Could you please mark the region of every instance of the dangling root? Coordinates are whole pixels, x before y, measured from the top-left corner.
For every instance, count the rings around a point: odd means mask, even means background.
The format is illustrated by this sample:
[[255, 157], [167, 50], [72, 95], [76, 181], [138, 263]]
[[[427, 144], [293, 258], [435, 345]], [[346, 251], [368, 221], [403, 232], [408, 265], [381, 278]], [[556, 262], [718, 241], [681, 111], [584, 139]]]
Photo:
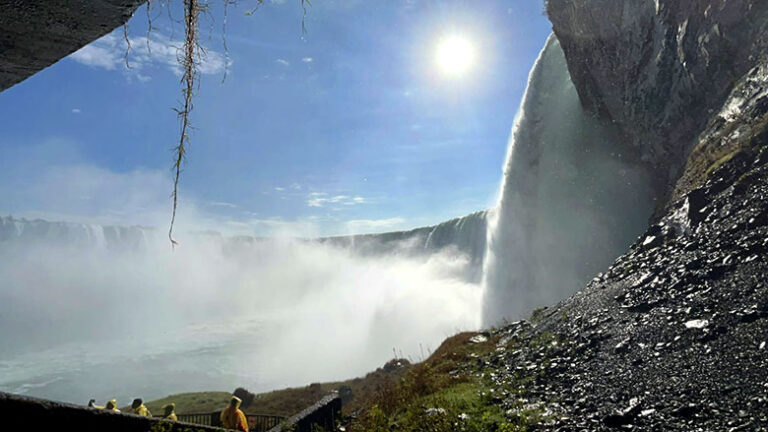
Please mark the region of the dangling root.
[[[190, 142], [188, 130], [193, 128], [189, 119], [193, 106], [192, 100], [194, 96], [195, 88], [198, 84], [199, 73], [198, 68], [199, 60], [204, 51], [198, 42], [199, 14], [206, 8], [200, 4], [200, 0], [184, 0], [184, 11], [185, 37], [182, 55], [178, 58], [183, 70], [183, 74], [181, 80], [183, 101], [182, 108], [175, 109], [180, 120], [180, 135], [178, 144], [174, 149], [175, 161], [171, 169], [175, 172], [172, 197], [173, 203], [172, 217], [168, 234], [169, 239], [173, 247], [179, 243], [173, 238], [173, 230], [176, 217], [178, 202], [178, 189], [180, 176], [186, 153], [186, 145]], [[306, 6], [311, 6], [310, 0], [301, 0], [303, 12], [302, 21], [302, 35], [306, 34], [305, 20], [307, 12]], [[224, 0], [225, 15], [222, 32], [226, 33], [226, 10], [228, 3], [236, 3], [236, 0]], [[148, 0], [147, 12], [149, 31], [153, 28], [149, 8], [152, 0]], [[224, 45], [227, 64], [229, 61], [229, 52], [224, 38]], [[128, 39], [126, 26], [124, 35], [130, 51], [130, 43]], [[150, 49], [148, 33], [147, 38], [147, 48]], [[256, 0], [260, 6], [264, 0]], [[126, 52], [126, 66], [128, 64]], [[224, 77], [226, 78], [226, 68]]]
[[178, 188], [180, 175], [186, 152], [186, 146], [189, 142], [188, 129], [192, 128], [189, 120], [189, 116], [193, 108], [192, 99], [194, 95], [195, 84], [198, 76], [197, 63], [196, 57], [199, 57], [198, 34], [198, 23], [200, 8], [197, 0], [184, 0], [185, 18], [185, 36], [183, 58], [179, 60], [183, 68], [182, 83], [183, 107], [176, 110], [181, 124], [181, 129], [179, 143], [174, 149], [176, 159], [173, 168], [175, 174], [173, 192], [173, 205], [172, 218], [169, 230], [168, 237], [174, 247], [177, 243], [173, 236], [173, 230], [176, 216], [178, 200]]

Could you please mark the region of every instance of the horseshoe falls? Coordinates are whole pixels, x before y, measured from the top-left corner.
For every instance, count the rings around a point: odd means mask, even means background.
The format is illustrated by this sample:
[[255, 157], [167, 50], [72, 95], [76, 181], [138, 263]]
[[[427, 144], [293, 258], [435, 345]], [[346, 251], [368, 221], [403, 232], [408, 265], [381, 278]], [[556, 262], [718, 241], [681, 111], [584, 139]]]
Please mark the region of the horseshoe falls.
[[489, 215], [483, 279], [483, 324], [487, 326], [527, 317], [534, 308], [554, 304], [584, 287], [589, 280], [612, 263], [646, 227], [654, 205], [651, 171], [641, 162], [641, 157], [625, 146], [618, 130], [584, 111], [570, 76], [562, 49], [555, 36], [550, 36], [530, 74], [527, 89], [512, 129], [497, 207]]

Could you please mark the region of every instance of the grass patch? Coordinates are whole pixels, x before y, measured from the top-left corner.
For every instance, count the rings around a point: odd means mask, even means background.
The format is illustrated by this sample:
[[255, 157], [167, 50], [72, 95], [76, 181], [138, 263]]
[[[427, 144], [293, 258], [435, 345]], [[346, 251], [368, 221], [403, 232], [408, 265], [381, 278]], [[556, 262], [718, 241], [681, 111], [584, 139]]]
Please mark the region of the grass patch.
[[[353, 414], [347, 428], [351, 432], [407, 432], [416, 431], [439, 432], [455, 431], [524, 432], [548, 419], [544, 404], [528, 404], [525, 394], [532, 380], [541, 375], [549, 362], [546, 352], [563, 342], [554, 334], [542, 331], [531, 337], [516, 338], [504, 341], [506, 350], [516, 348], [540, 352], [540, 367], [536, 370], [515, 372], [507, 384], [493, 384], [487, 371], [498, 372], [495, 367], [487, 368], [489, 361], [496, 355], [501, 336], [488, 333], [466, 332], [447, 338], [428, 359], [418, 364], [392, 362], [362, 377], [346, 381], [311, 384], [305, 387], [287, 389], [258, 394], [252, 405], [243, 408], [246, 413], [290, 416], [312, 404], [329, 392], [345, 385], [354, 397], [346, 402], [343, 409], [345, 414]], [[163, 405], [175, 401], [178, 413], [212, 412], [227, 406], [231, 393], [227, 392], [182, 393], [147, 403], [148, 409], [160, 414]]]
[[543, 320], [544, 316], [544, 314], [547, 310], [549, 308], [545, 307], [541, 307], [534, 309], [529, 319], [530, 322], [535, 323], [539, 323]]
[[702, 141], [689, 155], [686, 166], [673, 194], [672, 201], [678, 199], [687, 193], [703, 184], [721, 167], [737, 155], [743, 152], [753, 153], [759, 148], [766, 145], [766, 133], [768, 129], [768, 114], [765, 114], [749, 127], [749, 132], [742, 137], [730, 141], [726, 139], [737, 126], [745, 124], [740, 122], [734, 122], [727, 124], [716, 134], [706, 141]]
[[718, 159], [709, 166], [705, 172], [704, 177], [708, 178], [719, 168], [734, 157], [737, 154], [742, 150], [740, 149], [736, 149], [727, 153]]
[[163, 414], [163, 407], [172, 402], [176, 404], [176, 414], [197, 413], [210, 413], [222, 409], [228, 405], [232, 394], [228, 392], [196, 392], [194, 393], [186, 393], [169, 396], [164, 398], [145, 403], [146, 407], [155, 415]]
[[[422, 363], [416, 365], [397, 383], [391, 385], [376, 395], [349, 426], [350, 432], [410, 432], [421, 431], [440, 432], [457, 431], [478, 432], [482, 431], [499, 432], [523, 432], [543, 420], [543, 409], [539, 406], [524, 406], [522, 400], [517, 408], [504, 412], [500, 406], [500, 389], [493, 386], [489, 377], [481, 372], [484, 358], [495, 351], [499, 338], [473, 333], [461, 333], [446, 340], [431, 357]], [[545, 335], [535, 343], [543, 345], [550, 344], [555, 338]], [[511, 389], [502, 389], [508, 394], [523, 394], [522, 388], [515, 387]]]
[[[392, 361], [383, 367], [364, 376], [345, 381], [322, 383], [314, 383], [304, 387], [290, 388], [261, 393], [256, 395], [252, 404], [242, 408], [246, 414], [263, 414], [283, 416], [287, 417], [293, 415], [310, 406], [329, 393], [345, 386], [351, 392], [345, 397], [343, 411], [347, 413], [358, 410], [384, 389], [399, 381], [411, 367], [409, 362], [401, 359], [397, 361]], [[176, 403], [176, 414], [201, 413], [207, 413], [217, 411], [226, 407], [229, 403], [232, 393], [228, 392], [200, 392], [171, 395], [164, 398], [144, 403], [153, 414], [161, 414], [163, 406], [171, 402]]]

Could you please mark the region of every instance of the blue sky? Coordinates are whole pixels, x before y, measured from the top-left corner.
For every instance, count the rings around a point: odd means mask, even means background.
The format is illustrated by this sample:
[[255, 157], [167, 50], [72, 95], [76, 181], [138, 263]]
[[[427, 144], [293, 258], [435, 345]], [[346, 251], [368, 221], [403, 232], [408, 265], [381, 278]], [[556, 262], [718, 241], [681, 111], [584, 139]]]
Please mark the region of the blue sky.
[[[180, 223], [188, 228], [214, 229], [228, 233], [266, 235], [285, 230], [298, 235], [328, 235], [396, 230], [432, 224], [494, 205], [509, 133], [531, 67], [551, 28], [536, 0], [437, 1], [405, 0], [315, 0], [306, 13], [306, 35], [301, 30], [302, 11], [298, 0], [271, 0], [249, 15], [251, 1], [243, 0], [227, 9], [227, 60], [222, 43], [223, 2], [213, 1], [207, 18], [202, 19], [202, 42], [209, 52], [200, 69], [203, 73], [192, 119], [195, 128], [181, 182]], [[155, 1], [148, 50], [146, 8], [142, 6], [128, 25], [132, 45], [126, 69], [122, 28], [0, 94], [0, 214], [107, 224], [138, 224], [165, 227], [170, 219], [171, 161], [179, 127], [173, 108], [180, 102], [180, 87], [175, 47], [183, 34], [182, 24], [172, 22], [167, 9]], [[447, 35], [461, 35], [474, 46], [475, 62], [469, 71], [459, 78], [441, 75], [434, 58], [438, 42]], [[177, 4], [169, 13], [176, 20], [182, 16]]]

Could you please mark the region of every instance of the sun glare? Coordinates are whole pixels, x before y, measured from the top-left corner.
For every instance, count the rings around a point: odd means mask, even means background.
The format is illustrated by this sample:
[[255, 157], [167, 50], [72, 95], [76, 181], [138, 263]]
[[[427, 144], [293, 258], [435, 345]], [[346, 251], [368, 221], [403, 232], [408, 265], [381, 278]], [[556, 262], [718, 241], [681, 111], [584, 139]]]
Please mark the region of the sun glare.
[[474, 61], [475, 53], [473, 45], [464, 37], [453, 35], [444, 38], [438, 43], [436, 54], [436, 63], [441, 73], [451, 77], [458, 77], [464, 75], [471, 67]]

